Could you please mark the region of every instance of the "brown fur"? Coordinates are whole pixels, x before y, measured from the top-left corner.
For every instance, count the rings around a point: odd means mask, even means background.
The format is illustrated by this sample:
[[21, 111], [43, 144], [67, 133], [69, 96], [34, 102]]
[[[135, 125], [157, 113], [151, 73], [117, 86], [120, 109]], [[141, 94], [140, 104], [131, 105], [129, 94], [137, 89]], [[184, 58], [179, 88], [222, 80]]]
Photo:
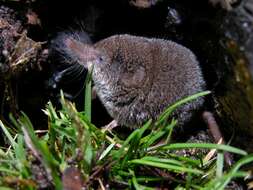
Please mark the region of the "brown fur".
[[[199, 64], [194, 55], [190, 50], [174, 42], [160, 39], [152, 39], [127, 35], [116, 35], [100, 41], [95, 44], [90, 52], [96, 51], [97, 60], [89, 60], [88, 65], [92, 63], [94, 65], [93, 76], [96, 91], [99, 97], [110, 114], [119, 124], [133, 127], [141, 125], [150, 118], [155, 119], [169, 106], [176, 101], [181, 99], [187, 96], [192, 95], [205, 89], [205, 85]], [[202, 97], [192, 102], [184, 105], [175, 111], [181, 125], [189, 121], [193, 112], [199, 109], [204, 101]], [[87, 64], [85, 61], [79, 61], [80, 64]], [[71, 47], [79, 46], [76, 39], [76, 44]], [[76, 60], [83, 60], [80, 57]], [[75, 48], [71, 50], [75, 53]], [[85, 55], [80, 56], [85, 58]]]

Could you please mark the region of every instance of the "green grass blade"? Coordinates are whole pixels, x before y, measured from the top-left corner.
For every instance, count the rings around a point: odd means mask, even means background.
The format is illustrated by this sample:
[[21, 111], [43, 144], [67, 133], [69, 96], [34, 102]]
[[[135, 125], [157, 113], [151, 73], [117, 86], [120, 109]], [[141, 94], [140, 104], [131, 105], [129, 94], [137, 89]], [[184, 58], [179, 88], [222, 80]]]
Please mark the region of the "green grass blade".
[[[171, 123], [167, 119], [174, 110], [179, 106], [200, 97], [210, 93], [208, 91], [196, 94], [181, 100], [169, 107], [161, 116], [155, 124], [149, 121], [140, 128], [135, 129], [124, 141], [116, 130], [110, 133], [104, 132], [91, 123], [91, 74], [89, 73], [86, 80], [85, 99], [84, 112], [78, 112], [74, 104], [65, 99], [61, 96], [62, 109], [58, 111], [53, 106], [51, 102], [48, 103], [45, 112], [49, 118], [49, 130], [38, 135], [34, 129], [28, 117], [24, 113], [15, 124], [18, 130], [21, 129], [26, 136], [18, 135], [17, 139], [13, 138], [14, 134], [10, 128], [5, 127], [11, 146], [5, 154], [6, 147], [0, 150], [0, 185], [5, 184], [1, 181], [7, 176], [23, 179], [33, 179], [32, 166], [37, 163], [33, 163], [31, 157], [35, 156], [47, 175], [53, 185], [53, 189], [59, 190], [63, 188], [61, 179], [62, 173], [69, 165], [75, 165], [81, 173], [85, 184], [89, 184], [87, 188], [93, 189], [97, 187], [97, 179], [101, 179], [102, 183], [106, 182], [113, 189], [115, 185], [124, 189], [153, 190], [156, 188], [166, 187], [179, 189], [220, 190], [225, 188], [229, 182], [235, 178], [244, 177], [249, 173], [241, 171], [240, 167], [245, 164], [253, 162], [253, 155], [246, 156], [235, 164], [229, 171], [224, 170], [224, 152], [230, 152], [241, 155], [248, 155], [245, 151], [226, 145], [220, 145], [208, 143], [181, 143], [169, 144], [173, 128], [176, 124], [176, 120], [172, 119]], [[189, 149], [217, 149], [217, 157], [215, 157], [206, 164], [202, 164], [201, 156], [186, 157], [178, 155], [172, 150]], [[17, 188], [22, 188], [22, 185], [17, 184]], [[105, 174], [110, 177], [103, 178]], [[29, 155], [25, 150], [30, 150]], [[12, 145], [16, 142], [16, 146]], [[28, 145], [26, 149], [24, 145]], [[100, 155], [99, 159], [96, 155]]]
[[9, 169], [4, 167], [0, 167], [0, 172], [4, 172], [10, 174], [18, 176], [20, 173], [19, 172], [12, 169]]
[[181, 149], [198, 148], [213, 149], [222, 150], [220, 151], [225, 151], [241, 155], [247, 155], [247, 152], [243, 150], [227, 145], [220, 144], [204, 143], [175, 143], [173, 144], [167, 145], [162, 147], [162, 149], [170, 150], [177, 149]]
[[191, 165], [198, 166], [201, 164], [200, 160], [196, 160], [188, 157], [178, 155], [170, 153], [170, 157], [173, 158], [174, 158], [180, 161], [187, 163]]
[[131, 140], [135, 138], [138, 132], [138, 128], [137, 130], [133, 131], [124, 142], [122, 146], [114, 155], [114, 156], [116, 160], [120, 158], [121, 156], [122, 158], [123, 153], [127, 151], [128, 149], [125, 148], [129, 145], [130, 141], [131, 143]]
[[15, 190], [15, 189], [7, 187], [0, 186], [0, 190]]
[[158, 119], [158, 122], [157, 120], [156, 125], [160, 125], [163, 121], [167, 119], [174, 110], [178, 107], [186, 103], [190, 103], [189, 102], [194, 100], [202, 96], [203, 96], [207, 95], [211, 93], [211, 91], [206, 91], [202, 92], [189, 96], [178, 101], [172, 105], [163, 112]]
[[53, 106], [51, 102], [50, 103], [50, 100], [46, 106], [46, 110], [43, 110], [44, 113], [48, 116], [52, 123], [56, 122], [54, 121], [58, 119], [59, 119], [54, 107]]
[[170, 128], [169, 132], [165, 141], [165, 144], [169, 144], [171, 140], [172, 133], [174, 129], [174, 128], [177, 124], [178, 121], [173, 118], [172, 119], [171, 123], [169, 127], [170, 127], [169, 130]]
[[88, 73], [85, 84], [85, 103], [84, 108], [85, 114], [88, 120], [91, 121], [91, 107], [92, 91], [92, 82], [91, 78], [93, 67], [92, 70], [89, 72]]
[[115, 145], [116, 144], [111, 144], [103, 151], [98, 160], [100, 161], [101, 160], [110, 152]]
[[[145, 144], [146, 149], [147, 148], [149, 147], [160, 139], [165, 135], [168, 134], [167, 138], [169, 139], [170, 138], [170, 134], [176, 124], [176, 122], [172, 121], [172, 122], [163, 128], [161, 129], [159, 129], [142, 138], [141, 141], [142, 144]], [[165, 143], [167, 143], [166, 141]]]
[[49, 149], [46, 142], [42, 141], [41, 143], [40, 141], [40, 150], [42, 154], [43, 160], [44, 160], [47, 167], [47, 169], [49, 169], [53, 179], [55, 185], [55, 189], [58, 190], [62, 190], [62, 184], [59, 176], [57, 172], [58, 165], [56, 161], [49, 150]]
[[16, 159], [15, 159], [17, 163], [17, 167], [22, 175], [22, 176], [26, 178], [27, 177], [29, 176], [29, 172], [27, 168], [26, 167], [26, 163], [28, 163], [28, 160], [26, 158], [27, 154], [26, 156], [26, 151], [24, 145], [24, 140], [23, 136], [19, 134], [18, 137], [17, 145], [14, 148], [14, 150]]
[[75, 130], [72, 128], [59, 128], [56, 126], [52, 128], [59, 134], [59, 135], [64, 136], [72, 140], [72, 142], [76, 142], [76, 137]]
[[142, 176], [144, 177], [136, 177], [137, 181], [140, 182], [155, 182], [164, 181], [164, 178], [162, 177], [148, 177]]
[[143, 152], [143, 148], [144, 147], [140, 146], [141, 139], [144, 133], [151, 125], [152, 120], [150, 120], [144, 124], [140, 129], [136, 129], [136, 134], [134, 131], [135, 135], [134, 138], [130, 139], [132, 140], [128, 142], [130, 143], [128, 149], [128, 150], [123, 159], [121, 164], [121, 168], [124, 168], [127, 162], [128, 161], [132, 159], [140, 153], [145, 153]]
[[245, 157], [240, 160], [235, 164], [233, 166], [227, 174], [228, 175], [224, 175], [223, 178], [222, 183], [220, 183], [220, 184], [217, 188], [217, 190], [221, 190], [225, 189], [225, 188], [232, 179], [233, 177], [237, 175], [238, 171], [242, 166], [253, 162], [253, 154], [252, 154], [250, 155], [249, 155]]
[[172, 159], [167, 159], [155, 157], [149, 156], [145, 156], [147, 157], [143, 157], [142, 160], [144, 160], [160, 163], [171, 164], [179, 166], [183, 166], [183, 162], [182, 164], [180, 161]]
[[14, 147], [16, 146], [16, 143], [14, 139], [11, 135], [8, 130], [4, 125], [2, 121], [0, 119], [0, 126], [5, 135], [10, 142], [11, 146]]
[[184, 167], [168, 164], [161, 163], [152, 161], [150, 161], [142, 159], [137, 159], [129, 161], [129, 163], [141, 165], [146, 165], [150, 166], [155, 167], [166, 169], [170, 171], [177, 172], [186, 172], [196, 174], [203, 174], [203, 171], [196, 169], [195, 169]]
[[45, 165], [50, 172], [53, 178], [53, 180], [55, 184], [55, 189], [57, 190], [61, 190], [62, 188], [61, 180], [57, 174], [57, 169], [58, 163], [54, 158], [49, 149], [47, 145], [47, 142], [45, 141], [40, 140], [36, 135], [34, 131], [33, 126], [31, 122], [25, 113], [22, 112], [22, 115], [19, 120], [20, 125], [27, 130], [28, 135], [31, 140], [32, 143], [36, 149], [41, 155]]
[[134, 173], [134, 171], [130, 170], [130, 174], [132, 175], [132, 183], [135, 189], [138, 190], [155, 190], [155, 188], [152, 188], [148, 187], [138, 184], [137, 178], [136, 177]]
[[222, 177], [223, 173], [224, 161], [224, 153], [220, 151], [219, 150], [217, 154], [216, 167], [216, 178], [218, 178]]

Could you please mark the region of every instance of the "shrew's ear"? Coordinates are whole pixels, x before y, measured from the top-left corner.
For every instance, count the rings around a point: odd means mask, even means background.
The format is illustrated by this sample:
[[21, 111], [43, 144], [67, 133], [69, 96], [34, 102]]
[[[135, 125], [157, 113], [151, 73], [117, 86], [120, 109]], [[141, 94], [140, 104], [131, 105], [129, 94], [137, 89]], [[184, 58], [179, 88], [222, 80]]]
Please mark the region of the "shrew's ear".
[[146, 76], [146, 72], [144, 67], [138, 67], [136, 68], [135, 68], [134, 72], [126, 72], [122, 74], [121, 78], [122, 82], [125, 86], [132, 87], [138, 87], [142, 85], [144, 81]]

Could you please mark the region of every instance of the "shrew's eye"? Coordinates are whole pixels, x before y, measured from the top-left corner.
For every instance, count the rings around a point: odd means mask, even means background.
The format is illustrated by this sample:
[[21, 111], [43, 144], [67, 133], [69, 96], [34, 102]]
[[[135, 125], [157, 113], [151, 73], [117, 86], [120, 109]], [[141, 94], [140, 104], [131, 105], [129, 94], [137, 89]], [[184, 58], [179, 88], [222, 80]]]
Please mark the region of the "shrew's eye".
[[127, 67], [127, 71], [129, 72], [133, 72], [134, 70], [134, 66], [132, 64], [128, 64]]
[[99, 59], [100, 62], [104, 61], [104, 60], [103, 56], [100, 56]]

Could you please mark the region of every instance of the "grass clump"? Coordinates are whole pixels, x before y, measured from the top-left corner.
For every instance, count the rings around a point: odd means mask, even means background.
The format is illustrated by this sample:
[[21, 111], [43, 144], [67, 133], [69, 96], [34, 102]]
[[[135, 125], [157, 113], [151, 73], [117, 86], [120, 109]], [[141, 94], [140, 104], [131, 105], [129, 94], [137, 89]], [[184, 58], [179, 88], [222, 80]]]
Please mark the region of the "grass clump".
[[[189, 189], [214, 190], [224, 189], [232, 179], [246, 177], [249, 173], [239, 170], [242, 166], [253, 161], [253, 155], [248, 155], [245, 151], [226, 145], [221, 145], [206, 143], [177, 143], [172, 144], [170, 140], [173, 129], [178, 122], [174, 119], [168, 122], [168, 118], [175, 109], [182, 104], [209, 93], [209, 92], [200, 93], [182, 100], [176, 103], [166, 110], [156, 122], [149, 121], [140, 128], [135, 130], [125, 139], [120, 139], [115, 133], [98, 128], [91, 123], [91, 86], [87, 84], [86, 95], [86, 102], [84, 112], [78, 112], [72, 103], [64, 99], [63, 93], [61, 99], [62, 109], [57, 111], [49, 101], [44, 111], [48, 118], [48, 130], [42, 132], [34, 130], [34, 128], [28, 117], [23, 112], [18, 120], [12, 119], [17, 131], [16, 133], [12, 134], [10, 128], [4, 125], [0, 121], [0, 125], [8, 141], [9, 147], [0, 149], [0, 190], [19, 189], [26, 189], [30, 190], [37, 189], [66, 189], [70, 187], [74, 190], [83, 187], [86, 189], [153, 189], [167, 187], [178, 189]], [[186, 149], [216, 149], [218, 153], [216, 157], [210, 160], [204, 160], [205, 154], [202, 158], [196, 159], [175, 154], [175, 150]], [[231, 169], [224, 171], [224, 151], [239, 155], [241, 159], [233, 165]]]

